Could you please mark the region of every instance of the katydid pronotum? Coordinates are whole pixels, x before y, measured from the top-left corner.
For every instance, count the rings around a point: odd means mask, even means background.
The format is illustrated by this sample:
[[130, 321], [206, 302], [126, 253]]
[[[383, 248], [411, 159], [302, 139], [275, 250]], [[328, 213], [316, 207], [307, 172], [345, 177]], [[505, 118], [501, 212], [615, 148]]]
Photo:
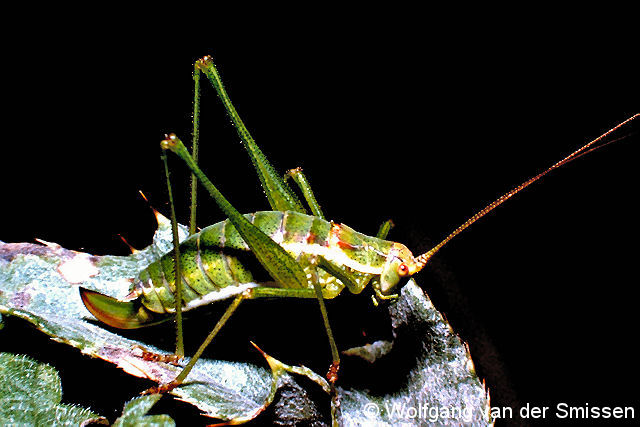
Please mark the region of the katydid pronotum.
[[[401, 244], [384, 241], [389, 228], [383, 226], [377, 237], [367, 237], [345, 226], [326, 221], [303, 175], [294, 170], [291, 174], [300, 186], [313, 215], [309, 216], [302, 204], [271, 166], [259, 150], [237, 114], [227, 95], [210, 58], [206, 57], [196, 63], [195, 76], [206, 75], [214, 85], [252, 158], [273, 211], [263, 212], [242, 216], [222, 196], [201, 172], [177, 137], [170, 134], [163, 142], [163, 148], [176, 152], [211, 193], [229, 220], [207, 227], [194, 235], [180, 246], [183, 265], [181, 270], [183, 300], [187, 309], [213, 301], [233, 297], [233, 302], [196, 355], [173, 383], [162, 386], [165, 390], [179, 385], [186, 377], [202, 351], [243, 300], [262, 297], [318, 298], [329, 340], [333, 361], [328, 376], [331, 382], [336, 381], [339, 362], [339, 354], [332, 335], [322, 299], [336, 297], [345, 287], [354, 293], [359, 293], [371, 282], [374, 302], [393, 298], [395, 288], [402, 278], [420, 271], [434, 254], [453, 237], [500, 204], [550, 171], [595, 148], [616, 130], [638, 116], [633, 116], [546, 170], [523, 183], [474, 215], [440, 243], [424, 254], [415, 257]], [[140, 280], [132, 290], [131, 301], [119, 302], [89, 291], [83, 291], [83, 300], [91, 312], [106, 323], [119, 327], [138, 327], [154, 319], [154, 313], [170, 313], [176, 311], [172, 286], [175, 280], [173, 254], [169, 254], [140, 274]], [[255, 283], [251, 274], [231, 255], [221, 249], [251, 250], [275, 281], [267, 283]], [[194, 109], [194, 143], [197, 139], [199, 107], [197, 94]], [[191, 231], [196, 232], [192, 218]]]

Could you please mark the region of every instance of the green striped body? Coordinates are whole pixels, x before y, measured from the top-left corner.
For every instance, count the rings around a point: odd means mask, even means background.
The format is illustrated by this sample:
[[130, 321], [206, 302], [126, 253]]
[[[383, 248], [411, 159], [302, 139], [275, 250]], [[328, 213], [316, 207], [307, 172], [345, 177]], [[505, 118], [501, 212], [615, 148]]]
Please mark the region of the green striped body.
[[[315, 217], [291, 211], [263, 211], [245, 215], [245, 217], [300, 262], [308, 276], [318, 281], [328, 293], [337, 295], [344, 287], [343, 282], [335, 277], [340, 271], [351, 276], [359, 285], [357, 290], [349, 289], [353, 292], [360, 292], [373, 275], [379, 275], [393, 243], [361, 234], [344, 225], [340, 225]], [[180, 245], [184, 310], [233, 296], [253, 287], [283, 287], [278, 282], [268, 281], [255, 282], [254, 277], [264, 275], [262, 271], [256, 271], [253, 263], [250, 267], [241, 261], [241, 254], [250, 250], [228, 219], [207, 227], [191, 236]], [[141, 296], [141, 302], [149, 310], [158, 313], [173, 312], [175, 305], [174, 295], [175, 291], [174, 254], [172, 250], [142, 271], [133, 287], [131, 297]], [[324, 262], [334, 274], [329, 274], [324, 268], [317, 268], [318, 259]]]

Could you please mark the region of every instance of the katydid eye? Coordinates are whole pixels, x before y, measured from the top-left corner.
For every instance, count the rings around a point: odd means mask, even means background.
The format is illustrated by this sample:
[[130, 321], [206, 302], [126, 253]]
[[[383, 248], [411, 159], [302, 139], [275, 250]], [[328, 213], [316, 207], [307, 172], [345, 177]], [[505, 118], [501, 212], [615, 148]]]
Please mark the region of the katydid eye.
[[409, 269], [407, 265], [404, 263], [403, 263], [398, 266], [398, 274], [401, 276], [405, 276], [409, 273]]

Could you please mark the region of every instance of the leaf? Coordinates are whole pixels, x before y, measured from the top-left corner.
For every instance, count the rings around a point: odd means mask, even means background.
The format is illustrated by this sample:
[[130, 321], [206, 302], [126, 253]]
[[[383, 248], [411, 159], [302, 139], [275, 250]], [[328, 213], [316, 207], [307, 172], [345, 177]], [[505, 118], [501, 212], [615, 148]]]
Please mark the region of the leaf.
[[72, 405], [62, 404], [61, 399], [62, 395], [60, 379], [56, 370], [49, 365], [39, 363], [25, 356], [18, 356], [7, 353], [0, 353], [0, 424], [45, 425], [78, 425], [89, 420], [100, 421], [105, 419], [87, 409]]
[[[74, 346], [84, 353], [114, 363], [130, 374], [162, 383], [172, 380], [182, 368], [173, 365], [145, 360], [134, 350], [139, 347], [148, 352], [164, 355], [168, 353], [141, 341], [129, 339], [105, 329], [95, 322], [82, 303], [78, 294], [78, 285], [120, 298], [126, 295], [132, 278], [171, 247], [170, 221], [159, 215], [159, 227], [151, 246], [126, 257], [91, 255], [67, 250], [55, 244], [0, 243], [0, 312], [24, 318], [57, 341]], [[467, 347], [457, 336], [414, 281], [410, 280], [403, 288], [399, 299], [388, 306], [394, 335], [393, 345], [379, 354], [380, 358], [369, 365], [372, 373], [367, 376], [383, 386], [390, 377], [400, 384], [382, 391], [371, 391], [367, 383], [356, 383], [346, 387], [337, 387], [337, 421], [344, 426], [376, 423], [380, 425], [441, 423], [490, 424], [488, 397], [483, 385], [475, 373]], [[318, 394], [326, 396], [317, 384], [286, 372], [274, 376], [265, 367], [252, 364], [206, 359], [200, 359], [188, 378], [188, 383], [171, 391], [177, 398], [195, 405], [208, 416], [238, 422], [253, 419], [270, 405], [272, 421], [279, 424], [328, 424], [329, 398], [318, 399]], [[440, 411], [434, 419], [433, 410]]]
[[393, 329], [394, 341], [390, 356], [400, 351], [413, 355], [413, 364], [407, 374], [404, 386], [395, 392], [381, 395], [375, 395], [364, 390], [340, 389], [340, 418], [343, 425], [395, 425], [402, 423], [421, 425], [426, 423], [450, 425], [491, 425], [489, 401], [483, 385], [477, 376], [467, 347], [453, 331], [414, 280], [410, 279], [401, 291], [401, 295], [397, 302], [389, 306]]
[[[164, 384], [175, 378], [182, 368], [167, 364], [144, 360], [135, 354], [139, 349], [166, 356], [167, 352], [139, 341], [126, 338], [102, 328], [85, 308], [79, 296], [78, 285], [120, 298], [126, 295], [132, 279], [150, 263], [168, 251], [171, 246], [171, 228], [168, 219], [158, 214], [158, 228], [151, 246], [128, 256], [95, 256], [65, 249], [56, 244], [46, 242], [42, 245], [25, 243], [0, 243], [0, 312], [26, 319], [55, 340], [78, 348], [85, 354], [103, 359], [115, 364], [130, 374]], [[193, 404], [210, 416], [221, 419], [250, 418], [264, 410], [270, 392], [272, 380], [269, 370], [255, 365], [213, 360], [201, 359], [188, 377], [190, 384], [171, 391], [180, 399]], [[181, 227], [181, 240], [186, 236], [185, 228]]]
[[126, 403], [123, 410], [122, 416], [117, 419], [112, 426], [117, 427], [144, 426], [165, 427], [171, 427], [176, 425], [173, 419], [167, 415], [146, 415], [154, 404], [163, 396], [159, 394], [153, 394], [135, 398]]

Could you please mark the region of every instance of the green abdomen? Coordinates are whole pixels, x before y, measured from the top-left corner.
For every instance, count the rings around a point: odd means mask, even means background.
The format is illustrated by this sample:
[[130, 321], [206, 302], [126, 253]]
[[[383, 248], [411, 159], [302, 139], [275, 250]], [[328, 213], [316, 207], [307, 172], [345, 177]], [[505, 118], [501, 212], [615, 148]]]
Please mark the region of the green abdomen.
[[[273, 282], [265, 283], [261, 280], [264, 274], [261, 268], [251, 261], [248, 247], [228, 219], [207, 227], [185, 240], [180, 246], [184, 310], [241, 293], [248, 288], [258, 286], [256, 280], [260, 280], [260, 286], [278, 286]], [[278, 243], [303, 243], [310, 242], [321, 245], [326, 245], [331, 225], [328, 221], [315, 217], [294, 212], [264, 211], [245, 215], [247, 219]], [[159, 313], [175, 311], [175, 286], [174, 251], [170, 251], [139, 274], [139, 279], [134, 285], [134, 290], [142, 296], [142, 304], [150, 310]]]

